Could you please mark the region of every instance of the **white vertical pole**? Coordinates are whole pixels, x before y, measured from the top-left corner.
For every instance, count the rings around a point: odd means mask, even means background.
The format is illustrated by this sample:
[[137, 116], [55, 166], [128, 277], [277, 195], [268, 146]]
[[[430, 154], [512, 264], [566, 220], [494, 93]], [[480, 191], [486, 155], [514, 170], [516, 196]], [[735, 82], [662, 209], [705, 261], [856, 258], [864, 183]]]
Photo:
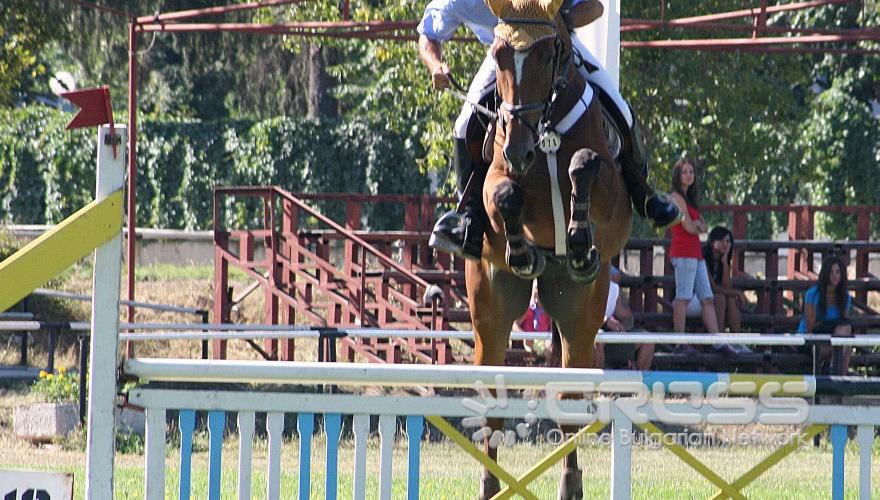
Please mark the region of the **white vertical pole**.
[[150, 500], [163, 500], [165, 496], [165, 463], [166, 441], [166, 410], [162, 408], [146, 408], [146, 430], [145, 449], [146, 455], [145, 478], [145, 499]]
[[[115, 443], [115, 409], [118, 339], [119, 331], [119, 297], [122, 256], [122, 231], [96, 250], [94, 267], [89, 374], [86, 481], [85, 497], [91, 500], [113, 500], [114, 447]], [[123, 168], [125, 161], [126, 127], [116, 125], [115, 132], [121, 139], [114, 159], [113, 148], [104, 141], [110, 130], [108, 126], [100, 126], [98, 134], [97, 192], [96, 199], [100, 200], [123, 188]]]
[[859, 447], [860, 464], [859, 481], [859, 496], [860, 500], [867, 500], [871, 498], [871, 474], [872, 450], [874, 439], [874, 426], [870, 425], [859, 425], [857, 428], [857, 439]]
[[252, 411], [239, 411], [238, 416], [238, 422], [240, 446], [239, 453], [238, 494], [238, 500], [249, 500], [251, 496], [252, 454], [252, 449], [255, 427], [255, 413]]
[[611, 500], [630, 500], [632, 496], [631, 492], [632, 474], [631, 456], [632, 452], [632, 421], [621, 413], [615, 415], [612, 421], [612, 430], [613, 442], [611, 466]]
[[267, 500], [275, 500], [280, 498], [281, 484], [281, 467], [282, 435], [284, 423], [284, 413], [271, 412], [267, 414], [267, 421], [266, 425], [268, 434], [268, 456], [267, 465], [268, 469], [267, 478]]
[[392, 415], [379, 415], [379, 422], [380, 447], [379, 488], [379, 498], [382, 500], [390, 500], [392, 497], [392, 464], [394, 441], [396, 430], [396, 416]]
[[370, 421], [370, 416], [363, 414], [355, 414], [353, 418], [353, 430], [355, 438], [353, 493], [354, 500], [364, 500], [366, 497], [367, 440], [369, 435]]
[[620, 18], [620, 0], [602, 0], [604, 15], [586, 27], [576, 29], [578, 37], [596, 58], [605, 68], [612, 79], [619, 86]]
[[621, 0], [606, 0], [606, 9], [604, 17], [606, 20], [606, 40], [605, 68], [619, 88], [620, 86], [619, 76], [620, 68], [620, 31], [621, 9]]

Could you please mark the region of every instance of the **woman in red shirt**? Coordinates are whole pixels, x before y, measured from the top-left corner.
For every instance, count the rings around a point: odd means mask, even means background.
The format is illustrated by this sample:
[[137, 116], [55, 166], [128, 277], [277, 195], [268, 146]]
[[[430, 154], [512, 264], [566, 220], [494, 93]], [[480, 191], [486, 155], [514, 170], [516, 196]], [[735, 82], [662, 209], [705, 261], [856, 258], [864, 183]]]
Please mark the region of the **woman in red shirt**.
[[688, 157], [680, 160], [674, 165], [672, 175], [672, 190], [671, 199], [678, 207], [683, 216], [682, 221], [671, 228], [672, 236], [670, 251], [671, 261], [675, 271], [676, 293], [673, 305], [673, 324], [676, 332], [685, 332], [687, 305], [695, 294], [701, 302], [701, 314], [707, 333], [719, 333], [711, 285], [701, 248], [699, 234], [707, 231], [707, 225], [700, 215], [697, 204], [697, 183], [694, 163]]

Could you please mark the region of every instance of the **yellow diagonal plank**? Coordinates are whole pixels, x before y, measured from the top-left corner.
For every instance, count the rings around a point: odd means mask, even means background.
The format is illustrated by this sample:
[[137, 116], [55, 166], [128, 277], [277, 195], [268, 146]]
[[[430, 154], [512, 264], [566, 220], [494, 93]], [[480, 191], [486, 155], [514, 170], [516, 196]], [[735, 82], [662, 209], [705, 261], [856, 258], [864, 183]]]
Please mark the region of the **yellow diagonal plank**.
[[[692, 455], [683, 446], [676, 444], [665, 444], [661, 438], [661, 444], [687, 464], [697, 472], [723, 491], [723, 493], [730, 497], [741, 500], [747, 499], [743, 494]], [[662, 435], [663, 433], [657, 426], [652, 423], [648, 422], [643, 424], [636, 424], [650, 433], [655, 434]]]
[[538, 500], [536, 496], [533, 494], [508, 473], [497, 463], [480, 450], [467, 438], [460, 433], [441, 417], [435, 416], [425, 416], [426, 419], [439, 430], [461, 447], [466, 452], [483, 464], [493, 475], [513, 488], [515, 492], [524, 498], [530, 500]]
[[[583, 428], [566, 441], [560, 445], [552, 452], [543, 459], [530, 470], [517, 478], [517, 482], [526, 486], [529, 484], [557, 462], [570, 453], [576, 450], [578, 441], [582, 435], [596, 433], [608, 424], [601, 422], [596, 422], [591, 425]], [[491, 499], [498, 500], [507, 499], [515, 493], [509, 485]]]
[[123, 214], [123, 192], [119, 190], [99, 201], [93, 201], [0, 263], [0, 312], [6, 311], [33, 291], [106, 242], [121, 231]]
[[[794, 440], [782, 446], [775, 451], [761, 462], [732, 482], [731, 485], [739, 490], [741, 490], [788, 455], [799, 448], [801, 443], [811, 440], [814, 436], [826, 429], [828, 426], [824, 424], [813, 424], [808, 428]], [[726, 499], [728, 497], [721, 490], [710, 498], [714, 500]]]

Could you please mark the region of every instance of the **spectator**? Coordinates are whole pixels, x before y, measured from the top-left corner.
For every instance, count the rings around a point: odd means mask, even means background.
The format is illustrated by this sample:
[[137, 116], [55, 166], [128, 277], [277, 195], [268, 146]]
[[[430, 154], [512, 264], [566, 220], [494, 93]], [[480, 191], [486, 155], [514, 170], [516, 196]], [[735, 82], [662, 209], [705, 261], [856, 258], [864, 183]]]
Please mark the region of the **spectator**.
[[[654, 355], [654, 344], [635, 344], [634, 351], [631, 344], [606, 344], [596, 343], [594, 353], [594, 367], [603, 368], [610, 359], [621, 359], [626, 361], [627, 369], [650, 370]], [[625, 299], [620, 292], [620, 282], [622, 274], [616, 267], [611, 266], [611, 279], [605, 315], [605, 321], [602, 328], [604, 332], [624, 333], [628, 331], [634, 331], [634, 316]]]
[[689, 303], [695, 295], [700, 302], [702, 320], [708, 333], [719, 333], [711, 285], [709, 281], [707, 268], [700, 245], [699, 234], [706, 232], [707, 227], [700, 215], [697, 203], [697, 186], [695, 166], [691, 160], [684, 158], [674, 164], [672, 175], [672, 191], [671, 198], [678, 207], [683, 217], [681, 222], [672, 227], [672, 239], [669, 253], [675, 274], [676, 294], [673, 303], [673, 323], [676, 332], [685, 332], [687, 308]]
[[[803, 313], [797, 333], [830, 334], [834, 336], [849, 337], [853, 335], [849, 316], [852, 299], [848, 292], [846, 267], [838, 257], [830, 257], [824, 261], [819, 275], [817, 284], [809, 288], [804, 296]], [[842, 365], [839, 369], [835, 367], [833, 372], [846, 373], [848, 369], [853, 348], [844, 348], [843, 352]], [[831, 348], [823, 345], [820, 351], [820, 359], [824, 362], [828, 362], [831, 356]]]
[[715, 300], [715, 307], [717, 322], [721, 331], [727, 326], [732, 333], [742, 333], [741, 310], [748, 302], [744, 292], [732, 286], [732, 267], [731, 262], [734, 239], [730, 230], [720, 225], [710, 230], [707, 241], [703, 244], [702, 251]]
[[[522, 317], [514, 322], [512, 330], [526, 332], [547, 332], [551, 331], [552, 318], [544, 310], [541, 306], [538, 296], [537, 280], [533, 286], [529, 308]], [[528, 340], [523, 343], [523, 347], [534, 352], [534, 340]], [[518, 345], [514, 344], [515, 348]]]

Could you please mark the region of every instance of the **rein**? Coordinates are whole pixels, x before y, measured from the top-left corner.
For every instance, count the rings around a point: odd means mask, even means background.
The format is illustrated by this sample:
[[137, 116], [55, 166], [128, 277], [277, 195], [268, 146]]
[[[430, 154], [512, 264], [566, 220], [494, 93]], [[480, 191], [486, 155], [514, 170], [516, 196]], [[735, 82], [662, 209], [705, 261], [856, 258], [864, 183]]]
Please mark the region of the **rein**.
[[498, 119], [498, 115], [488, 108], [476, 102], [471, 101], [468, 97], [464, 89], [451, 74], [447, 74], [450, 82], [451, 86], [443, 89], [460, 100], [472, 106], [475, 111], [486, 116], [494, 121]]

